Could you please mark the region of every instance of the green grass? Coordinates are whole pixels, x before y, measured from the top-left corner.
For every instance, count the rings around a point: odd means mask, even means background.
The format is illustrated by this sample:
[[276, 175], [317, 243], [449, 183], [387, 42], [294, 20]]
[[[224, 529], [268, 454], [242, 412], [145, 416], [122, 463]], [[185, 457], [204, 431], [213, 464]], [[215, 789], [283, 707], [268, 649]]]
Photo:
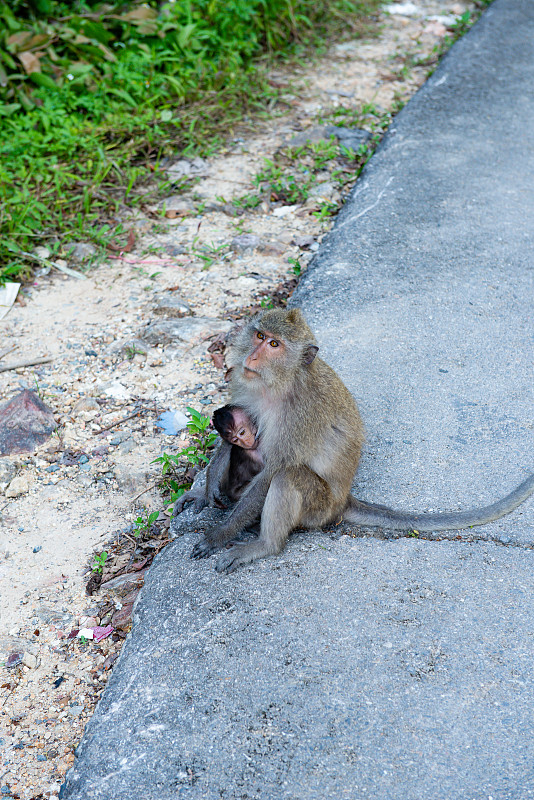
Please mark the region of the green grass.
[[72, 242], [88, 239], [103, 249], [111, 242], [126, 242], [129, 210], [151, 202], [171, 189], [161, 163], [163, 158], [214, 151], [235, 124], [247, 114], [265, 111], [277, 98], [279, 90], [269, 82], [268, 72], [275, 61], [317, 52], [329, 38], [368, 32], [382, 0], [182, 0], [174, 3], [135, 3], [43, 0], [0, 2], [0, 285], [10, 278], [27, 279], [35, 263], [28, 256], [37, 244], [47, 244], [57, 256], [67, 254]]
[[[367, 104], [358, 109], [339, 106], [326, 117], [318, 117], [321, 124], [329, 123], [345, 127], [365, 127], [371, 134], [371, 138], [354, 150], [343, 145], [333, 135], [326, 139], [297, 146], [288, 146], [277, 151], [272, 159], [265, 159], [263, 168], [256, 174], [252, 181], [258, 193], [249, 193], [232, 201], [235, 206], [252, 210], [260, 204], [263, 197], [267, 197], [269, 201], [293, 204], [306, 202], [313, 188], [318, 182], [318, 176], [326, 170], [341, 191], [352, 185], [373, 153], [390, 123], [393, 115], [400, 110], [399, 104], [390, 112], [380, 110], [372, 104]], [[329, 217], [337, 212], [337, 205], [325, 202], [315, 214], [320, 220]]]

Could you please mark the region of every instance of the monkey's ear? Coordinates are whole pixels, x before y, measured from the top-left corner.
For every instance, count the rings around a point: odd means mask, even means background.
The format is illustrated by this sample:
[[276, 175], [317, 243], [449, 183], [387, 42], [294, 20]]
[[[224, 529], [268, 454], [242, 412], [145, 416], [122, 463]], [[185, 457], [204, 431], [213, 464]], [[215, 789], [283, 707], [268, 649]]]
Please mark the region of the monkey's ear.
[[300, 308], [293, 308], [287, 312], [287, 318], [286, 316], [287, 321], [293, 324], [297, 324], [303, 322], [304, 320], [302, 313]]
[[316, 356], [319, 348], [315, 345], [308, 345], [305, 349], [303, 355], [304, 364], [309, 365], [312, 363]]

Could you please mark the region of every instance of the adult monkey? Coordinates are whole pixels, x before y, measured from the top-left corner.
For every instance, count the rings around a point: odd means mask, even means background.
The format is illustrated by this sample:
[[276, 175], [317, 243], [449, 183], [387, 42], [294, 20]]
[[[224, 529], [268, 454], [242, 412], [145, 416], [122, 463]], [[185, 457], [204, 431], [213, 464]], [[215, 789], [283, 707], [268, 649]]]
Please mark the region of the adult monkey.
[[[253, 541], [235, 544], [220, 556], [215, 569], [220, 572], [230, 572], [240, 565], [282, 551], [291, 530], [297, 527], [313, 528], [322, 527], [340, 518], [358, 525], [387, 527], [391, 529], [428, 531], [464, 528], [487, 523], [508, 514], [534, 492], [534, 474], [529, 477], [505, 498], [487, 507], [464, 512], [409, 514], [358, 501], [350, 495], [351, 484], [359, 462], [363, 438], [363, 426], [353, 398], [336, 373], [316, 355], [318, 350], [315, 338], [299, 309], [267, 311], [252, 318], [237, 336], [233, 347], [234, 361], [231, 380], [231, 403], [241, 407], [257, 422], [265, 463], [263, 470], [254, 477], [238, 502], [219, 527], [207, 532], [192, 550], [192, 558], [205, 557], [229, 542], [244, 529], [261, 517], [260, 536]], [[208, 471], [208, 483], [214, 484], [227, 467], [228, 448], [222, 447], [217, 451]]]

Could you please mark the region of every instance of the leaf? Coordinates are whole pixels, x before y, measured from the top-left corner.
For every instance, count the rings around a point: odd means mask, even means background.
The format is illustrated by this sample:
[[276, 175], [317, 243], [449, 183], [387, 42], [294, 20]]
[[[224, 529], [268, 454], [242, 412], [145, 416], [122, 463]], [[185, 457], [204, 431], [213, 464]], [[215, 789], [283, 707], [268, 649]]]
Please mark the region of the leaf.
[[157, 11], [147, 6], [141, 6], [135, 9], [117, 17], [118, 19], [135, 22], [138, 21], [152, 20], [157, 18]]
[[8, 37], [6, 41], [6, 45], [14, 52], [18, 52], [23, 48], [24, 44], [32, 38], [32, 31], [20, 31]]
[[27, 75], [31, 75], [33, 73], [41, 73], [41, 67], [39, 59], [37, 56], [30, 52], [20, 52], [18, 55], [19, 60], [20, 60]]
[[52, 39], [48, 34], [44, 33], [37, 33], [32, 36], [29, 41], [25, 43], [24, 48], [25, 50], [34, 49], [42, 46], [49, 43]]
[[160, 112], [160, 119], [165, 122], [167, 122], [171, 120], [173, 116], [173, 112], [169, 109], [164, 109], [164, 110]]
[[121, 98], [132, 107], [137, 108], [138, 104], [132, 97], [129, 93], [122, 89], [114, 87], [107, 86], [106, 91], [111, 94], [115, 95]]
[[187, 45], [191, 38], [196, 26], [195, 24], [189, 24], [182, 27], [177, 36], [177, 40], [179, 45], [182, 50], [186, 49]]
[[91, 43], [91, 39], [86, 36], [82, 34], [77, 34], [75, 38], [72, 40], [73, 44], [86, 44]]
[[[12, 252], [16, 253], [20, 251], [20, 248], [15, 241], [10, 240], [6, 240], [4, 239], [3, 243], [7, 248], [9, 250]], [[19, 104], [14, 104], [17, 105]]]
[[96, 45], [104, 55], [107, 60], [116, 63], [117, 59], [114, 53], [103, 43], [97, 40]]
[[84, 20], [83, 27], [80, 32], [94, 40], [96, 40], [106, 45], [113, 37], [105, 28], [102, 24], [95, 21], [88, 20]]
[[10, 103], [12, 104], [0, 105], [0, 116], [4, 116], [8, 117], [12, 115], [21, 108], [21, 103]]
[[57, 85], [50, 76], [40, 72], [33, 72], [30, 74], [30, 78], [36, 85], [52, 89], [57, 89]]

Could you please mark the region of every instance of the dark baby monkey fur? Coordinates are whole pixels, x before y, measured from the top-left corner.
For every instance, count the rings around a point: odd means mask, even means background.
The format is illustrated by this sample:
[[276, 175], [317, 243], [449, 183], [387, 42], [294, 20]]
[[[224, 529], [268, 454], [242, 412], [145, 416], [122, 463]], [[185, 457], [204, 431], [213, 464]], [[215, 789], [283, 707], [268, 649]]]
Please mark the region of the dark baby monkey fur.
[[220, 487], [230, 501], [235, 502], [242, 494], [247, 485], [263, 468], [263, 461], [256, 423], [245, 412], [242, 408], [232, 405], [227, 405], [215, 410], [213, 417], [213, 425], [223, 439], [232, 444], [229, 466], [224, 484]]
[[[291, 530], [297, 527], [313, 528], [322, 527], [341, 518], [353, 524], [407, 530], [415, 528], [421, 531], [457, 529], [483, 524], [509, 513], [534, 492], [534, 475], [529, 477], [507, 497], [491, 506], [474, 511], [416, 515], [394, 511], [385, 507], [361, 502], [351, 496], [350, 489], [359, 462], [363, 440], [363, 426], [353, 398], [336, 373], [316, 355], [318, 349], [315, 338], [299, 309], [267, 311], [252, 318], [237, 336], [232, 350], [231, 401], [257, 422], [265, 468], [254, 477], [222, 524], [207, 533], [193, 549], [192, 557], [201, 558], [228, 544], [245, 528], [260, 519], [260, 536], [254, 541], [235, 544], [221, 555], [216, 566], [217, 571], [230, 572], [238, 566], [281, 551]], [[229, 467], [230, 447], [223, 446], [217, 451], [208, 469], [208, 483], [216, 483]]]
[[184, 493], [174, 504], [173, 517], [181, 512], [186, 503], [192, 502], [194, 511], [198, 513], [207, 505], [215, 505], [224, 509], [223, 494], [232, 502], [237, 501], [249, 483], [263, 468], [263, 460], [256, 423], [238, 406], [226, 405], [215, 410], [212, 422], [222, 439], [208, 466], [205, 485], [197, 486], [193, 485], [190, 490]]

